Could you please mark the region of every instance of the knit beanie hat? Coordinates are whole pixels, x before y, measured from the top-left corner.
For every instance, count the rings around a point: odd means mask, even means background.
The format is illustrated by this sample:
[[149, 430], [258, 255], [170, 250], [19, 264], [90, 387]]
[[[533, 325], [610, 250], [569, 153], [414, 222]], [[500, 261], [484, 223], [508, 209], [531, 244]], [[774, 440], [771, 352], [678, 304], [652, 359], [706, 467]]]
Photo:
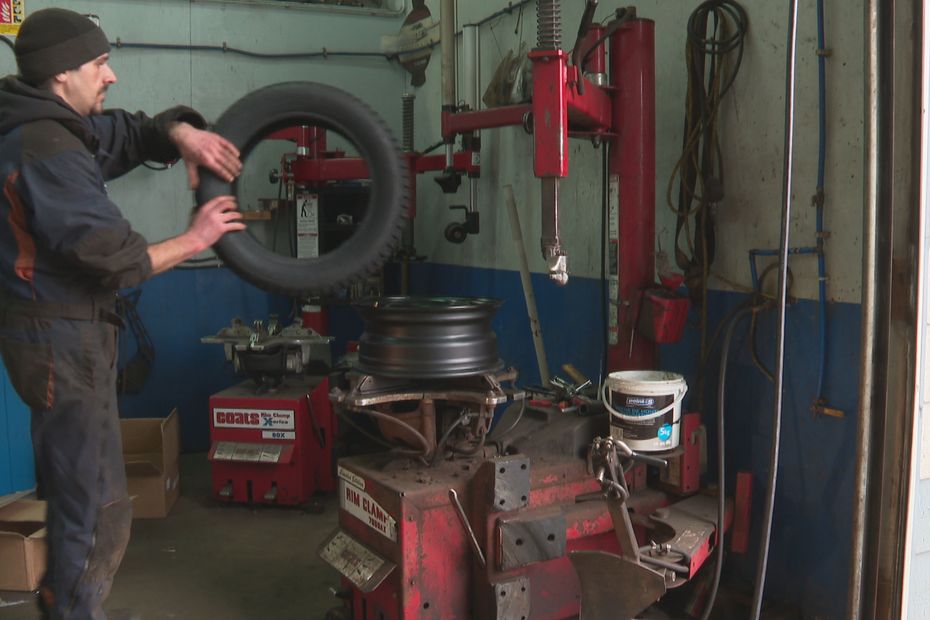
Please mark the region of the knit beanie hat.
[[50, 77], [78, 67], [110, 51], [110, 46], [104, 32], [90, 19], [76, 12], [59, 8], [48, 8], [31, 13], [22, 23], [15, 42], [15, 56], [22, 80], [32, 85], [38, 85]]

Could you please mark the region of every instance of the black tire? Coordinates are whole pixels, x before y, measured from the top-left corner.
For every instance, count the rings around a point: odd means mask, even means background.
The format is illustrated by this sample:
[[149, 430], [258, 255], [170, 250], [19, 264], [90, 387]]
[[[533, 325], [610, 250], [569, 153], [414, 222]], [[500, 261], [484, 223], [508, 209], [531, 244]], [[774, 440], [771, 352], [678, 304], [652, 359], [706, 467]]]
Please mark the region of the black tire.
[[[236, 102], [218, 119], [214, 130], [228, 139], [239, 149], [243, 160], [261, 139], [271, 132], [299, 124], [309, 124], [336, 131], [353, 144], [367, 164], [371, 181], [369, 199], [364, 217], [352, 236], [333, 251], [311, 259], [298, 259], [280, 255], [263, 246], [247, 231], [227, 234], [214, 245], [215, 252], [234, 272], [247, 281], [268, 291], [297, 296], [330, 292], [376, 271], [388, 259], [404, 228], [409, 197], [409, 175], [396, 142], [383, 120], [367, 105], [352, 95], [334, 87], [313, 82], [287, 82], [264, 87], [245, 96]], [[236, 195], [236, 183], [229, 183], [202, 169], [197, 198], [199, 205], [219, 195]]]

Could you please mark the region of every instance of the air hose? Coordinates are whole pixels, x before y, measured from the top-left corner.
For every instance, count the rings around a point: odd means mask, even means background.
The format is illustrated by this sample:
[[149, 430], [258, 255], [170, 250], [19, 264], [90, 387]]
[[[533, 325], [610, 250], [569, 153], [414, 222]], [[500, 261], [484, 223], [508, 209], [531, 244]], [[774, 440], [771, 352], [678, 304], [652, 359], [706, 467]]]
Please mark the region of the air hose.
[[737, 326], [746, 315], [755, 311], [753, 307], [743, 307], [732, 318], [727, 328], [722, 346], [718, 387], [717, 417], [718, 433], [717, 455], [718, 459], [718, 503], [715, 571], [713, 585], [702, 615], [700, 620], [708, 620], [714, 605], [720, 582], [724, 557], [724, 534], [726, 502], [725, 489], [725, 399], [728, 357], [734, 332]]

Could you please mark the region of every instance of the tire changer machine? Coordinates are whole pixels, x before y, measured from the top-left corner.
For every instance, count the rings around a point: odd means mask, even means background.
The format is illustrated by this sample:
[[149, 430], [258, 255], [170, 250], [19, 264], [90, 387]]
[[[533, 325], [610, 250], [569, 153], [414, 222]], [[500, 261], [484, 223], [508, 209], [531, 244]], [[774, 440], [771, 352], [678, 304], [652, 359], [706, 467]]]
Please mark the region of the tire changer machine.
[[308, 374], [315, 364], [329, 368], [331, 337], [322, 336], [312, 328], [313, 313], [304, 313], [302, 323], [283, 327], [273, 315], [268, 322], [256, 321], [250, 328], [237, 319], [215, 335], [202, 338], [201, 342], [223, 345], [227, 361], [232, 362], [236, 373], [250, 378], [213, 395], [209, 398], [211, 446], [208, 455], [211, 465], [212, 495], [222, 502], [292, 506], [305, 504], [317, 490], [325, 492], [335, 490], [333, 446], [336, 429], [335, 420], [328, 396], [329, 382], [323, 371], [319, 376]]
[[[719, 542], [716, 497], [699, 494], [701, 440], [699, 413], [681, 415], [680, 446], [666, 454], [638, 454], [610, 435], [608, 416], [599, 402], [570, 391], [562, 402], [539, 403], [514, 386], [517, 372], [502, 369], [491, 324], [499, 302], [477, 299], [421, 299], [401, 297], [357, 305], [365, 321], [357, 366], [330, 394], [338, 413], [349, 424], [372, 421], [389, 450], [339, 460], [340, 527], [320, 547], [320, 556], [342, 575], [342, 603], [328, 617], [360, 620], [443, 619], [553, 620], [578, 616], [587, 619], [633, 619], [667, 592], [693, 581]], [[533, 74], [532, 103], [479, 110], [476, 77], [469, 89], [471, 105], [459, 106], [455, 91], [455, 0], [442, 0], [442, 131], [446, 144], [446, 182], [459, 173], [454, 143], [458, 135], [477, 161], [478, 131], [508, 125], [523, 126], [535, 141], [534, 172], [542, 181], [542, 247], [551, 280], [560, 285], [568, 281], [567, 258], [559, 233], [560, 180], [568, 175], [568, 138], [580, 137], [607, 148], [609, 323], [607, 359], [609, 371], [656, 368], [656, 339], [649, 323], [663, 313], [651, 291], [655, 286], [655, 82], [654, 24], [622, 8], [606, 26], [593, 23], [597, 0], [588, 0], [572, 54], [562, 51], [560, 1], [537, 1], [538, 45], [529, 55]], [[464, 28], [465, 59], [477, 51], [477, 28]], [[473, 200], [467, 211], [466, 233], [478, 232]], [[479, 169], [467, 169], [474, 199]], [[701, 609], [700, 588], [694, 589], [693, 609]], [[508, 405], [494, 426], [495, 409]], [[731, 522], [729, 504], [723, 522]]]
[[[702, 567], [717, 542], [715, 497], [698, 494], [700, 446], [697, 414], [682, 415], [682, 447], [659, 455], [638, 454], [609, 434], [608, 416], [600, 402], [575, 393], [560, 403], [530, 399], [514, 386], [516, 371], [502, 369], [491, 324], [499, 302], [487, 299], [397, 297], [356, 304], [365, 321], [356, 368], [329, 395], [342, 418], [357, 426], [365, 417], [374, 422], [389, 450], [338, 461], [340, 525], [322, 544], [319, 555], [342, 575], [344, 606], [330, 611], [329, 619], [392, 620], [415, 618], [529, 620], [568, 618], [633, 618], [670, 590], [690, 582]], [[508, 405], [495, 426], [491, 424], [498, 405]]]

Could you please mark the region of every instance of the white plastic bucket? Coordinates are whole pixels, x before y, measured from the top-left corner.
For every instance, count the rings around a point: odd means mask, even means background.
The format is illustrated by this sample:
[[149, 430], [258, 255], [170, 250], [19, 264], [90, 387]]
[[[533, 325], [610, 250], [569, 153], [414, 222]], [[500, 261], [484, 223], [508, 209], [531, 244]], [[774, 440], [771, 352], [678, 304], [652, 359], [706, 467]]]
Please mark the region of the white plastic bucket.
[[614, 372], [609, 374], [601, 389], [601, 399], [610, 414], [611, 437], [624, 441], [634, 451], [653, 452], [675, 449], [679, 443], [682, 400], [687, 391], [687, 383], [680, 374], [662, 371], [636, 370]]

